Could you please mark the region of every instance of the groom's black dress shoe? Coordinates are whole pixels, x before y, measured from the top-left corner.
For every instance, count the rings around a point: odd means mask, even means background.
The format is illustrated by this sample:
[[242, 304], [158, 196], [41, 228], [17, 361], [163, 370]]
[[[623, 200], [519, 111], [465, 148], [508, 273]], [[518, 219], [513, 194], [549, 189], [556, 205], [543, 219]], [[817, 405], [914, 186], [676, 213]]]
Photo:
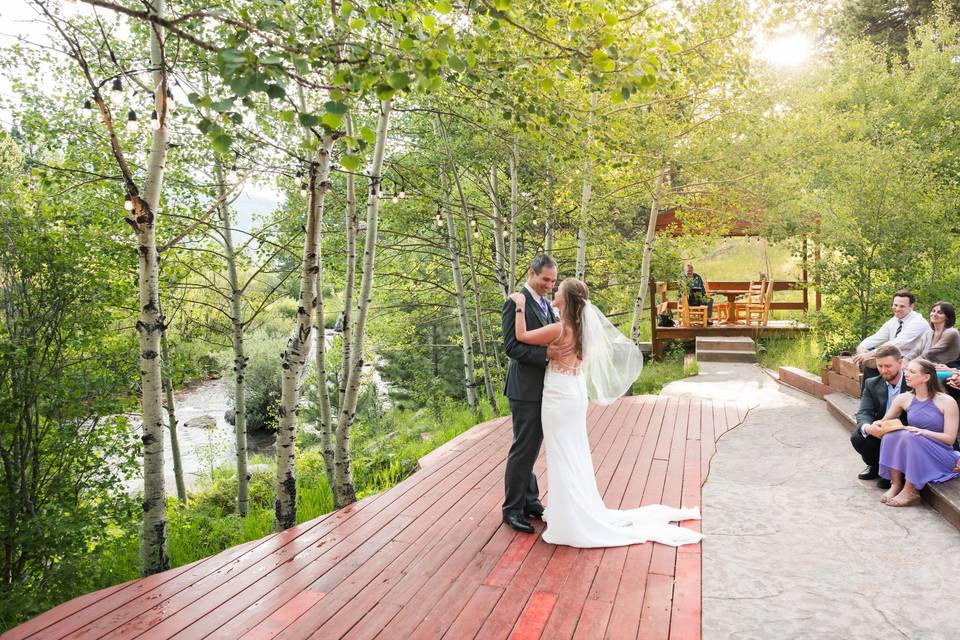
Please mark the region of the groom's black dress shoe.
[[858, 479], [863, 480], [871, 480], [879, 478], [878, 468], [873, 466], [868, 466], [858, 475]]
[[526, 533], [534, 533], [535, 529], [526, 519], [525, 517], [519, 514], [509, 514], [504, 516], [504, 521], [515, 530]]
[[543, 521], [544, 506], [538, 502], [536, 503], [530, 503], [525, 506], [524, 512], [527, 517], [531, 517]]

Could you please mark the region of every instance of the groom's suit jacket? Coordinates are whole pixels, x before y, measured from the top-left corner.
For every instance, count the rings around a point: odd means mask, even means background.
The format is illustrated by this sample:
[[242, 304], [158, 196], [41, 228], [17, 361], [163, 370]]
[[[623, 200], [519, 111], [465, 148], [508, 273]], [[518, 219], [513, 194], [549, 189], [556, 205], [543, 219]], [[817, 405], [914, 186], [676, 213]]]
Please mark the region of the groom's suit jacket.
[[[508, 298], [503, 305], [502, 318], [502, 329], [505, 351], [509, 357], [509, 361], [505, 387], [506, 398], [513, 400], [537, 402], [542, 400], [544, 374], [547, 363], [546, 347], [527, 345], [516, 340], [515, 331], [516, 304]], [[530, 330], [542, 327], [556, 321], [552, 308], [548, 304], [548, 313], [544, 315], [543, 310], [525, 286], [521, 291], [526, 298], [525, 315], [526, 328]]]

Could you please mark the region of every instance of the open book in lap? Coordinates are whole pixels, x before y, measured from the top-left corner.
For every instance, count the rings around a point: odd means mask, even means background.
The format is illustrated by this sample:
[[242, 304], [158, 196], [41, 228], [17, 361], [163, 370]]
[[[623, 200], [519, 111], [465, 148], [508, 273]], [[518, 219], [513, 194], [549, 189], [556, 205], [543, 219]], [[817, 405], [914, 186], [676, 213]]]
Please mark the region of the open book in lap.
[[881, 422], [879, 426], [880, 432], [879, 437], [882, 437], [888, 433], [899, 430], [905, 429], [907, 427], [900, 420], [894, 419], [889, 419]]

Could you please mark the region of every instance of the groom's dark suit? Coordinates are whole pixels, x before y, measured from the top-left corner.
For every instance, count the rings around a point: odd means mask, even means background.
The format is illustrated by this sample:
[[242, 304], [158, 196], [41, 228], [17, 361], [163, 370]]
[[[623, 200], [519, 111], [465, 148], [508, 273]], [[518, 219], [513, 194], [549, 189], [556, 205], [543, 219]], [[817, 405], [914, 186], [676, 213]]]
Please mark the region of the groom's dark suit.
[[[508, 455], [505, 476], [505, 500], [503, 506], [503, 515], [524, 515], [527, 505], [539, 503], [539, 490], [533, 469], [543, 438], [541, 414], [544, 375], [547, 362], [547, 347], [529, 345], [519, 342], [515, 335], [516, 304], [508, 298], [503, 305], [502, 326], [505, 353], [510, 357], [505, 386], [505, 394], [508, 399], [513, 419], [513, 441]], [[525, 286], [521, 291], [526, 296], [525, 321], [528, 331], [557, 321], [549, 304], [546, 314]]]

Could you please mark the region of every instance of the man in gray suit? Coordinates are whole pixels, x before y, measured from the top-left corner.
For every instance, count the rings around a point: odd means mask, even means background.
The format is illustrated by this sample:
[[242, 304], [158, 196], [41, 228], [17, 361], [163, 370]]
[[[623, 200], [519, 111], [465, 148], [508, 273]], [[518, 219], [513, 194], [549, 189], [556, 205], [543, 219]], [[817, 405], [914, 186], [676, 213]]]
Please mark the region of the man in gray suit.
[[[890, 481], [879, 476], [880, 441], [878, 428], [872, 424], [883, 417], [892, 404], [896, 396], [910, 389], [906, 382], [902, 367], [902, 358], [900, 350], [892, 344], [884, 344], [873, 351], [879, 375], [865, 380], [861, 393], [860, 405], [856, 417], [857, 425], [851, 435], [851, 444], [860, 455], [867, 466], [857, 477], [862, 480], [876, 480], [880, 489], [889, 489]], [[901, 422], [907, 424], [905, 412], [900, 417]]]
[[[529, 533], [535, 532], [527, 517], [543, 518], [543, 506], [539, 499], [539, 489], [533, 469], [543, 438], [541, 411], [544, 375], [548, 360], [564, 357], [570, 349], [553, 346], [532, 346], [517, 341], [515, 334], [515, 317], [521, 310], [508, 298], [503, 305], [502, 322], [504, 349], [509, 358], [505, 389], [513, 419], [513, 441], [508, 455], [505, 474], [505, 499], [503, 505], [503, 520], [516, 530]], [[546, 297], [555, 287], [557, 280], [557, 263], [549, 256], [541, 253], [530, 263], [527, 282], [521, 291], [527, 298], [524, 314], [527, 330], [535, 329], [558, 321]]]

